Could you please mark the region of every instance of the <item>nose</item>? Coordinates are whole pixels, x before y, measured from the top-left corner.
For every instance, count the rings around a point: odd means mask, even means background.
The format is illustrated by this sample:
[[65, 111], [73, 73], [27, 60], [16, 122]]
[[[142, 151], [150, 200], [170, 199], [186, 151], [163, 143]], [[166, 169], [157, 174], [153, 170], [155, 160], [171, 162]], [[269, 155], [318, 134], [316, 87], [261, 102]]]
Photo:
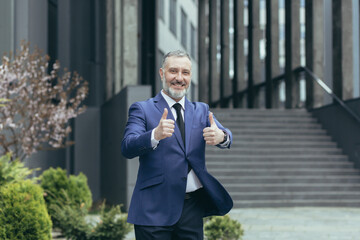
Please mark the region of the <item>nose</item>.
[[182, 80], [182, 73], [180, 72], [178, 72], [178, 75], [177, 73], [175, 79], [178, 80]]

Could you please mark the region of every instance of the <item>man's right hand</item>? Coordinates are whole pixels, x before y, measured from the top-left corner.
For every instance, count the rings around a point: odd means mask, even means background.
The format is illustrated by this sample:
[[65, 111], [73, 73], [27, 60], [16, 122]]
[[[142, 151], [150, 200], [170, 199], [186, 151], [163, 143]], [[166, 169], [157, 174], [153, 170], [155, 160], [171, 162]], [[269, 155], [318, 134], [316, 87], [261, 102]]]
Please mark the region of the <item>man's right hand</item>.
[[164, 108], [164, 111], [162, 116], [157, 127], [155, 129], [154, 134], [154, 138], [158, 141], [168, 137], [171, 137], [174, 132], [175, 124], [175, 122], [171, 119], [166, 119], [168, 114], [168, 112], [167, 108]]

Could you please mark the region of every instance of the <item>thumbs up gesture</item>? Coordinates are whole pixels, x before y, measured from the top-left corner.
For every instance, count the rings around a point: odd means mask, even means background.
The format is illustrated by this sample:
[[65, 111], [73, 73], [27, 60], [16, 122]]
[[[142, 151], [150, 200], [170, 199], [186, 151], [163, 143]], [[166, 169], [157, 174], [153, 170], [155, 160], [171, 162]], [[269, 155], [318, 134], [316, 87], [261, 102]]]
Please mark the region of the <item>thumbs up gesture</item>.
[[204, 139], [208, 145], [216, 145], [224, 141], [224, 132], [220, 129], [217, 126], [215, 121], [213, 117], [213, 113], [211, 112], [210, 111], [209, 118], [210, 124], [211, 126], [203, 129], [203, 135]]
[[164, 108], [164, 111], [162, 116], [157, 127], [155, 129], [154, 134], [154, 138], [158, 141], [168, 137], [171, 137], [174, 131], [175, 126], [175, 122], [171, 119], [167, 119], [168, 112], [168, 108]]

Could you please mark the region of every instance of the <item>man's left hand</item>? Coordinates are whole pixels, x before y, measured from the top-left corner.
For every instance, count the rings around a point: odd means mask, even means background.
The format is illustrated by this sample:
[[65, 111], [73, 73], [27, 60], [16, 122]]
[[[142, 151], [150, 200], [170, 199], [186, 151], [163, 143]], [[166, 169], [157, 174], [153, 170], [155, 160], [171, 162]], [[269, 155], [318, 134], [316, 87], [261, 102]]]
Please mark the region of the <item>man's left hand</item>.
[[222, 142], [223, 142], [224, 138], [224, 132], [220, 129], [217, 126], [215, 121], [213, 117], [213, 113], [211, 112], [210, 111], [209, 118], [209, 119], [211, 126], [203, 129], [203, 135], [204, 139], [208, 145], [217, 145]]

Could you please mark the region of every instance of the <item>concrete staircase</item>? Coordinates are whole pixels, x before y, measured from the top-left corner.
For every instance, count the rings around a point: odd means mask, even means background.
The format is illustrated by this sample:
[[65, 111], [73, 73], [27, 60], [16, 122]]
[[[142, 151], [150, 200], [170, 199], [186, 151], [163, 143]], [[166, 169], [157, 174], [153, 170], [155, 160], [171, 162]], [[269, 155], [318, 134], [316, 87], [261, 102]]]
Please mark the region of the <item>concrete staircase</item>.
[[222, 183], [232, 196], [235, 208], [262, 207], [326, 206], [347, 207], [360, 207], [360, 170], [354, 168], [353, 164], [349, 162], [347, 157], [315, 119], [305, 110], [251, 110], [213, 109], [215, 116], [223, 125], [231, 130], [233, 134], [233, 143], [230, 150], [222, 150], [215, 147], [207, 147], [206, 153], [208, 170]]

